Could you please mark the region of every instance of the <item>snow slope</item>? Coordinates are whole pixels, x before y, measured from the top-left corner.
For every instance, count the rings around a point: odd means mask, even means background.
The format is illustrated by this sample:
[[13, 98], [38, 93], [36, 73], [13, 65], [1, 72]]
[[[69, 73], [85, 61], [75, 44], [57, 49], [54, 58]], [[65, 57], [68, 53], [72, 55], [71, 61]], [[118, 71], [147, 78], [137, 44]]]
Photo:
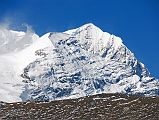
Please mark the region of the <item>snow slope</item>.
[[33, 33], [29, 32], [22, 32], [14, 31], [6, 29], [2, 28], [4, 29], [0, 29], [0, 43], [1, 41], [0, 48], [0, 101], [11, 102], [21, 101], [21, 100], [20, 96], [23, 90], [24, 84], [24, 82], [22, 82], [21, 73], [22, 73], [24, 68], [31, 62], [35, 61], [37, 57], [35, 54], [35, 51], [47, 47], [52, 46], [52, 44], [48, 38], [47, 34], [45, 35], [41, 38], [39, 38], [39, 36]]
[[159, 95], [158, 89], [159, 85], [158, 80], [150, 76], [150, 74], [145, 66], [135, 58], [134, 54], [125, 46], [120, 38], [103, 31], [91, 23], [89, 23], [78, 28], [58, 33], [59, 32], [48, 33], [40, 37], [34, 33], [30, 32], [21, 32], [4, 29], [0, 29], [0, 92], [0, 101], [13, 102], [31, 100], [53, 100], [75, 98], [102, 93], [116, 93], [137, 94], [149, 96], [154, 95]]

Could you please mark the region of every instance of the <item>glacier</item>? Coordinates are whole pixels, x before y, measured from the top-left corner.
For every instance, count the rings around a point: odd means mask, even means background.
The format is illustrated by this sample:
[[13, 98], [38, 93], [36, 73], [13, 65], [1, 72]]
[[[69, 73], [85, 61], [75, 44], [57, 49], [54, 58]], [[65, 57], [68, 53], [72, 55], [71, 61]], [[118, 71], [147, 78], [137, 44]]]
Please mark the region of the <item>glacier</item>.
[[31, 32], [21, 32], [9, 30], [0, 30], [1, 37], [0, 38], [1, 46], [0, 51], [0, 97], [0, 101], [12, 102], [32, 100], [39, 101], [48, 101], [66, 99], [71, 99], [103, 93], [112, 93], [135, 94], [145, 96], [159, 96], [159, 80], [151, 76], [145, 65], [138, 61], [134, 55], [123, 43], [121, 38], [103, 31], [92, 23], [88, 23], [78, 28], [62, 32], [50, 32], [40, 37], [36, 34]]

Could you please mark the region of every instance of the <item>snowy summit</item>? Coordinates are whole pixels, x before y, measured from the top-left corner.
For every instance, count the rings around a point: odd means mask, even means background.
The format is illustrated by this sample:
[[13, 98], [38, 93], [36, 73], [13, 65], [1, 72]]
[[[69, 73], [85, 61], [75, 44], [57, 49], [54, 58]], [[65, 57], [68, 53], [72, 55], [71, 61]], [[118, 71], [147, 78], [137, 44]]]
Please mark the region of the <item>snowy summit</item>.
[[0, 97], [0, 101], [12, 102], [32, 100], [41, 101], [47, 101], [63, 99], [75, 98], [103, 93], [114, 93], [137, 94], [147, 96], [159, 96], [159, 81], [153, 77], [151, 77], [149, 72], [145, 66], [135, 58], [134, 54], [125, 46], [120, 38], [103, 31], [91, 23], [81, 26], [81, 27], [63, 32], [55, 32], [47, 33], [41, 37], [31, 32], [20, 32], [0, 28]]

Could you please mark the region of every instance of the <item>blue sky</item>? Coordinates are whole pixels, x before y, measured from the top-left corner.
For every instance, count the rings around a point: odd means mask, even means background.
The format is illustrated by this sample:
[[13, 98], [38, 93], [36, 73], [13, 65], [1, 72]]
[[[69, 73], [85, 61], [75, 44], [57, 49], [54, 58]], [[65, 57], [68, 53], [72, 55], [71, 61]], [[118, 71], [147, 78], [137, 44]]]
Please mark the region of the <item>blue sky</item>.
[[41, 35], [47, 32], [54, 31], [65, 31], [65, 30], [81, 26], [83, 24], [88, 23], [92, 23], [99, 27], [103, 30], [121, 37], [123, 39], [124, 43], [135, 55], [139, 60], [145, 64], [153, 76], [159, 78], [159, 0], [0, 0], [0, 22], [2, 23], [8, 21], [12, 23], [11, 27], [18, 30], [23, 28], [21, 25], [25, 23], [31, 25], [37, 34]]

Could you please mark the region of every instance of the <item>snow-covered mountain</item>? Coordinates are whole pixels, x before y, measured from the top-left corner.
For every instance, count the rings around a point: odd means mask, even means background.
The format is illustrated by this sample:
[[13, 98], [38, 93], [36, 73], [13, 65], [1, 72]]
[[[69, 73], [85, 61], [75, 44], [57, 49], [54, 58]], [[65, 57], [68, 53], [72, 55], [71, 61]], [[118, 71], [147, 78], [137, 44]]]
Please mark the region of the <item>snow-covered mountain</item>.
[[[1, 36], [5, 37], [0, 38], [0, 42], [2, 41], [4, 47], [2, 47], [3, 52], [0, 56], [0, 76], [2, 76], [0, 79], [2, 81], [0, 84], [0, 96], [7, 96], [5, 97], [0, 97], [0, 100], [5, 101], [13, 102], [14, 101], [37, 100], [41, 101], [44, 100], [48, 100], [76, 98], [84, 96], [97, 94], [102, 93], [116, 93], [137, 94], [149, 96], [150, 95], [159, 95], [159, 81], [156, 79], [150, 76], [150, 74], [145, 66], [135, 58], [134, 54], [125, 46], [120, 38], [103, 31], [101, 29], [90, 23], [75, 29], [62, 32], [58, 33], [48, 33], [41, 37], [38, 37], [35, 33], [10, 31], [10, 30], [4, 32], [0, 31]], [[10, 45], [11, 49], [6, 49]], [[10, 43], [10, 39], [12, 43]]]

